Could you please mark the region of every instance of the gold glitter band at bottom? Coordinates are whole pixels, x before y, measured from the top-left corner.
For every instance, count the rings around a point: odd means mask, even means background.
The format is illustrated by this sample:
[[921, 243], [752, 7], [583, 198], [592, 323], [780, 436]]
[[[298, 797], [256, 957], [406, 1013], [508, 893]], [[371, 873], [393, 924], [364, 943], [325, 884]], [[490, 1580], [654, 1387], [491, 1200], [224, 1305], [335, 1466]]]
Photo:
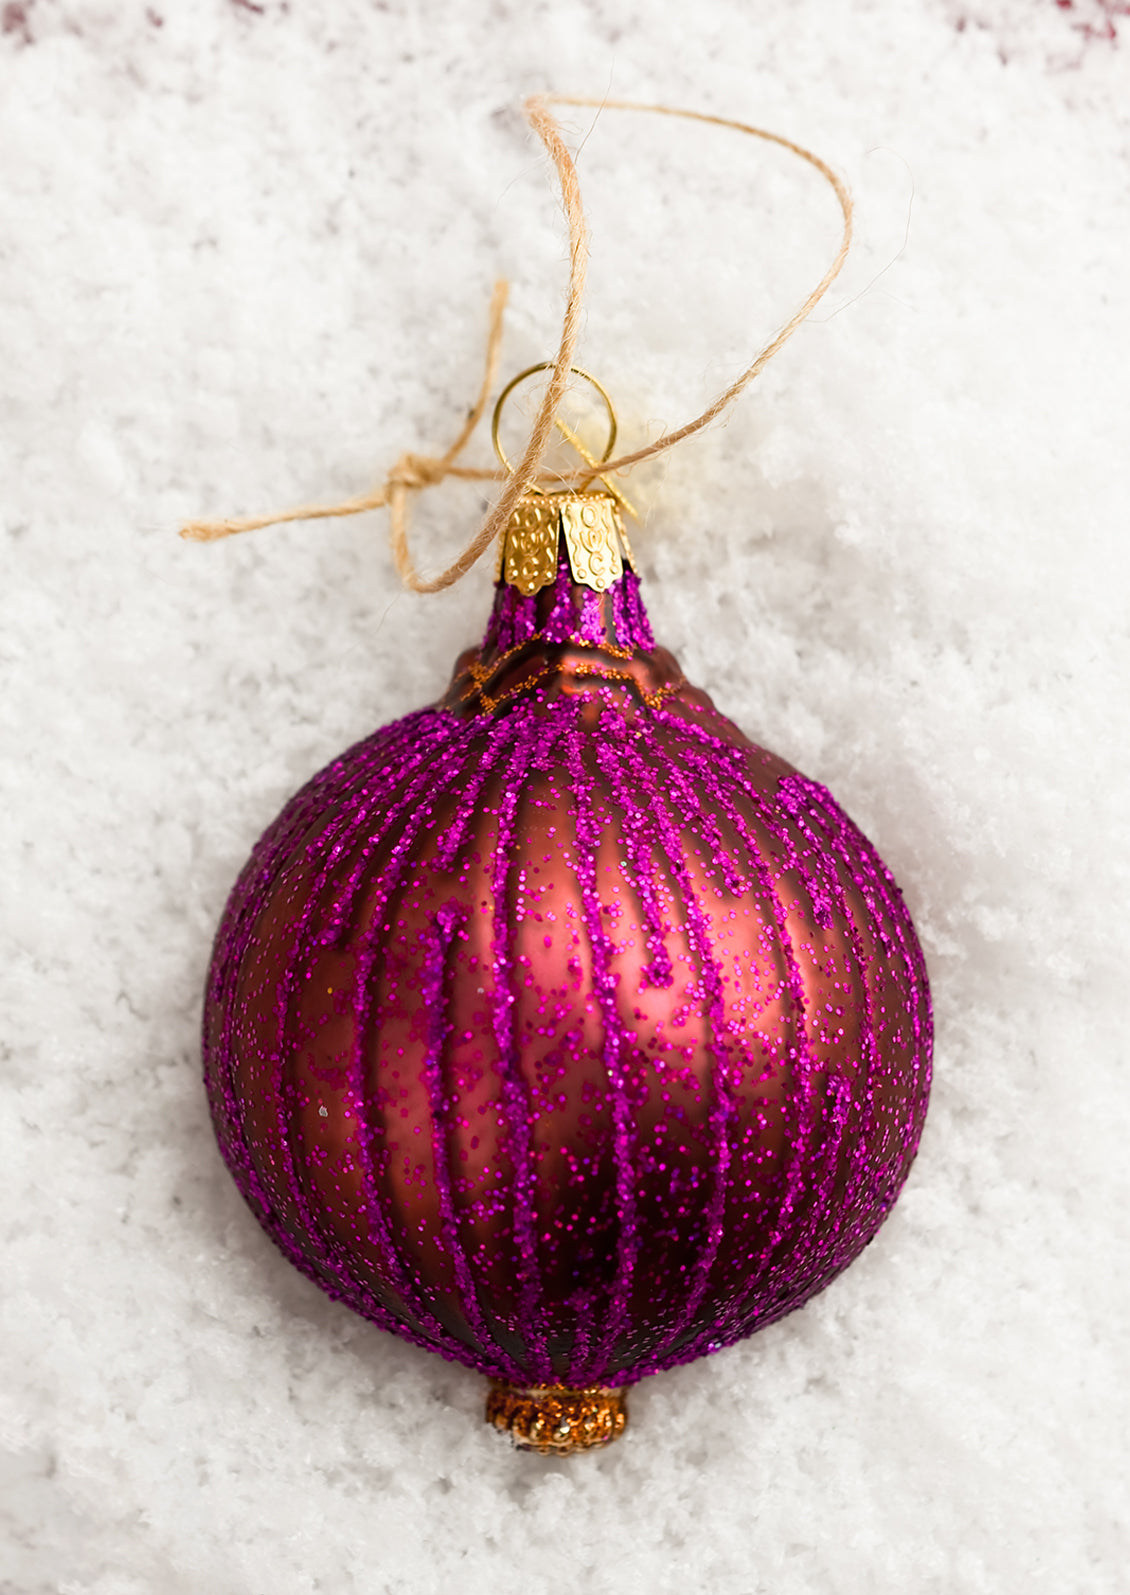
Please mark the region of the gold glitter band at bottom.
[[626, 1389], [600, 1386], [578, 1388], [559, 1385], [522, 1387], [501, 1381], [492, 1381], [486, 1404], [486, 1421], [509, 1435], [518, 1448], [561, 1455], [607, 1445], [620, 1436], [627, 1424]]

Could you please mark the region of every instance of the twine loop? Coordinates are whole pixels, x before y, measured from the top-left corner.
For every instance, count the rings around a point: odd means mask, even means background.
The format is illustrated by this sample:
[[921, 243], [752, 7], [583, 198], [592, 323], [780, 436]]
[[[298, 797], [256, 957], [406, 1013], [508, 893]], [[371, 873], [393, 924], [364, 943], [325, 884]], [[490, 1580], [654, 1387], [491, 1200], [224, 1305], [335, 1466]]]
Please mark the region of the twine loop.
[[[726, 118], [659, 105], [604, 99], [552, 95], [531, 97], [523, 106], [526, 118], [545, 146], [557, 170], [569, 233], [571, 273], [557, 355], [544, 366], [551, 373], [522, 458], [505, 476], [503, 488], [480, 529], [456, 560], [436, 577], [423, 578], [416, 569], [407, 542], [410, 496], [452, 477], [499, 481], [500, 472], [456, 463], [483, 416], [496, 378], [508, 285], [503, 281], [495, 284], [482, 387], [456, 439], [442, 457], [406, 451], [396, 460], [381, 486], [366, 494], [328, 506], [306, 505], [282, 513], [190, 523], [181, 528], [181, 537], [206, 542], [275, 524], [301, 520], [344, 517], [387, 506], [390, 512], [390, 543], [397, 570], [406, 587], [418, 592], [434, 592], [455, 584], [489, 548], [507, 524], [520, 498], [541, 480], [552, 480], [557, 487], [576, 490], [592, 480], [594, 461], [579, 447], [587, 467], [575, 472], [543, 476], [541, 466], [573, 366], [588, 259], [588, 233], [575, 166], [548, 106], [552, 104], [668, 115], [740, 131], [786, 149], [816, 169], [832, 187], [840, 206], [843, 224], [838, 253], [817, 286], [748, 367], [702, 414], [641, 448], [599, 464], [602, 479], [654, 457], [697, 432], [721, 415], [807, 318], [841, 270], [851, 245], [853, 206], [844, 183], [819, 156], [779, 134]], [[567, 427], [558, 423], [564, 435], [579, 446]]]

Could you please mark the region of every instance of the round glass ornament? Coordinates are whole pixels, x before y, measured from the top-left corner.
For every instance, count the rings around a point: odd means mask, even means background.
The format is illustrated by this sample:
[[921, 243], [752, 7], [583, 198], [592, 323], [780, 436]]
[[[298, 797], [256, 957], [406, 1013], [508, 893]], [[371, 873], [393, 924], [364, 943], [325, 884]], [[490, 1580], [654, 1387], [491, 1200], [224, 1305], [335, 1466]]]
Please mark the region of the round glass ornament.
[[370, 1321], [492, 1378], [487, 1417], [523, 1445], [559, 1452], [608, 1443], [625, 1426], [624, 1390], [642, 1377], [720, 1349], [799, 1307], [853, 1260], [876, 1233], [905, 1179], [922, 1131], [930, 1083], [931, 1009], [924, 961], [901, 893], [872, 846], [824, 789], [745, 737], [654, 643], [614, 499], [592, 492], [525, 497], [506, 529], [492, 614], [481, 647], [461, 656], [445, 698], [361, 741], [306, 784], [262, 837], [233, 890], [216, 941], [203, 1018], [205, 1073], [220, 1150], [254, 1214], [298, 1269]]

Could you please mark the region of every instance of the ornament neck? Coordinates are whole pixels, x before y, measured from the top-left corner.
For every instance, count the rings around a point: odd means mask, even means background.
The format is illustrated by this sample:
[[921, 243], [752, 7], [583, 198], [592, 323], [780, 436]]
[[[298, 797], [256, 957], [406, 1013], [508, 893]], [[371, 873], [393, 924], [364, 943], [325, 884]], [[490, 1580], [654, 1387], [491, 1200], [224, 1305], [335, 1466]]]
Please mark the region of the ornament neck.
[[501, 654], [536, 638], [548, 642], [617, 650], [653, 650], [654, 641], [631, 561], [631, 552], [615, 500], [608, 494], [562, 494], [529, 495], [521, 500], [503, 536], [498, 563], [496, 598], [482, 646], [483, 657]]
[[555, 580], [529, 596], [504, 580], [499, 581], [481, 652], [484, 661], [537, 639], [549, 644], [586, 646], [616, 651], [653, 650], [654, 640], [636, 574], [629, 566], [605, 591], [599, 592], [574, 580], [564, 550], [559, 553]]

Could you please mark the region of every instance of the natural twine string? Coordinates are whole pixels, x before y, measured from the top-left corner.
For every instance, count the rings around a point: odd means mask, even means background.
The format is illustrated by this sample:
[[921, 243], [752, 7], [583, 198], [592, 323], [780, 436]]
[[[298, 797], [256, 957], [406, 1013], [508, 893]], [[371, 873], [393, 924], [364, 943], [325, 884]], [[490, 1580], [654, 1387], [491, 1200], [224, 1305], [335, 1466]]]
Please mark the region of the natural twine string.
[[[283, 513], [188, 523], [179, 535], [196, 541], [210, 541], [275, 524], [300, 520], [344, 517], [387, 506], [390, 512], [390, 540], [396, 567], [406, 587], [417, 592], [436, 592], [457, 583], [486, 551], [507, 524], [518, 501], [535, 484], [568, 380], [578, 339], [588, 256], [588, 233], [575, 166], [548, 105], [648, 112], [734, 129], [786, 149], [816, 169], [832, 187], [840, 206], [844, 226], [837, 254], [817, 286], [744, 372], [699, 416], [641, 448], [602, 464], [601, 475], [622, 471], [654, 457], [708, 426], [727, 409], [810, 314], [841, 270], [851, 246], [853, 202], [837, 173], [814, 153], [781, 135], [730, 119], [665, 106], [617, 100], [551, 95], [528, 98], [523, 112], [555, 163], [571, 241], [569, 285], [558, 350], [525, 451], [475, 537], [445, 571], [433, 578], [423, 578], [416, 568], [407, 542], [410, 496], [451, 476], [473, 480], [499, 480], [498, 471], [459, 465], [457, 460], [484, 415], [496, 379], [508, 289], [503, 281], [493, 291], [484, 375], [480, 392], [456, 440], [441, 457], [406, 452], [398, 459], [381, 486], [366, 494], [328, 506], [304, 505]], [[552, 478], [560, 486], [583, 485], [593, 478], [591, 468]]]

